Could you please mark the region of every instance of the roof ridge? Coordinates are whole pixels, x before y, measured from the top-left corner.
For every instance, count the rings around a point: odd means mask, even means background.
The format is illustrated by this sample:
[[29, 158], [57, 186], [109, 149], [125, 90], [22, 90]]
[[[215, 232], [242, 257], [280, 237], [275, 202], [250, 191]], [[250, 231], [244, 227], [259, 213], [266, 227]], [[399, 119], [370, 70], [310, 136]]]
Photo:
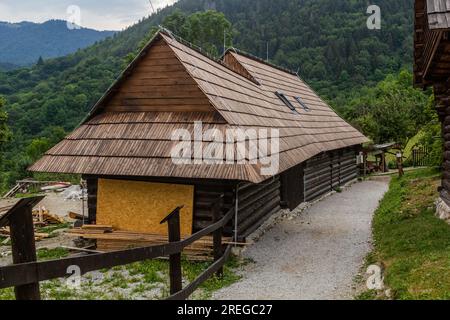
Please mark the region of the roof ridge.
[[233, 48], [228, 48], [222, 56], [221, 59], [229, 52], [233, 53], [233, 52], [237, 54], [248, 58], [255, 61], [266, 65], [274, 68], [292, 75], [299, 76], [297, 72], [281, 66], [275, 64], [256, 56], [252, 54], [236, 48], [232, 47]]
[[[212, 61], [217, 63], [233, 72], [238, 75], [244, 77], [244, 78], [253, 82], [258, 85], [261, 84], [255, 79], [251, 79], [232, 69], [229, 65], [224, 62], [223, 58], [225, 54], [230, 49], [227, 49], [225, 53], [219, 58], [216, 58], [206, 52], [200, 47], [194, 44], [175, 34], [169, 30], [161, 26], [157, 34], [162, 34], [170, 37], [174, 40], [183, 45], [193, 50], [207, 58]], [[250, 72], [246, 71], [250, 74], [249, 75], [253, 77]]]

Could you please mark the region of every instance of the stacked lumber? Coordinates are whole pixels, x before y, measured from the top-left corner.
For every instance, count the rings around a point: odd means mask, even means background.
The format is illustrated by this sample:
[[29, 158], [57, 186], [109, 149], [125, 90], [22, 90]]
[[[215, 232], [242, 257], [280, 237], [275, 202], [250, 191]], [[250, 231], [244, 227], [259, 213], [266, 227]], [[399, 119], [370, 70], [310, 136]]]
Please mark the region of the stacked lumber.
[[[48, 210], [45, 210], [45, 208], [40, 207], [32, 211], [33, 221], [34, 226], [35, 230], [35, 241], [40, 241], [50, 237], [50, 234], [48, 233], [39, 232], [39, 228], [44, 227], [50, 225], [56, 225], [65, 223], [64, 219], [56, 215], [51, 214]], [[10, 239], [10, 230], [8, 226], [0, 228], [0, 244], [7, 244]], [[4, 207], [0, 207], [0, 212], [6, 212], [7, 206]]]
[[38, 209], [32, 211], [33, 217], [35, 224], [45, 225], [54, 224], [61, 224], [66, 223], [64, 219], [56, 215], [51, 214], [49, 211], [44, 208], [39, 207]]
[[[9, 227], [2, 227], [4, 228], [0, 228], [0, 237], [2, 238], [0, 243], [2, 244], [6, 244], [9, 242], [10, 238], [10, 231]], [[35, 232], [35, 241], [40, 241], [46, 238], [49, 238], [50, 235], [47, 233], [43, 233]]]
[[[138, 232], [115, 230], [110, 226], [85, 225], [80, 228], [75, 228], [68, 231], [68, 235], [80, 237], [87, 239], [93, 239], [97, 240], [97, 250], [105, 252], [115, 251], [148, 246], [164, 244], [168, 243], [168, 239], [167, 235], [154, 234]], [[212, 237], [204, 237], [184, 249], [183, 254], [189, 261], [209, 261], [213, 259], [213, 242]], [[223, 243], [229, 243], [232, 238], [223, 238]], [[183, 239], [187, 237], [182, 237]]]

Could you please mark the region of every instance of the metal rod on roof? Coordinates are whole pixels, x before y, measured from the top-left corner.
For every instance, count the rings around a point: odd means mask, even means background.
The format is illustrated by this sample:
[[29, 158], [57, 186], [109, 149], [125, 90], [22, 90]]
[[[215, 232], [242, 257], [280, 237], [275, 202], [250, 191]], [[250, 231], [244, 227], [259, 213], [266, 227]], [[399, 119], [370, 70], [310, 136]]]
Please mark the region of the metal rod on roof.
[[153, 5], [152, 0], [149, 0], [152, 11], [152, 14], [156, 13], [155, 12], [154, 6]]
[[224, 36], [223, 41], [224, 39], [223, 46], [223, 55], [225, 55], [226, 49], [226, 31], [224, 27]]

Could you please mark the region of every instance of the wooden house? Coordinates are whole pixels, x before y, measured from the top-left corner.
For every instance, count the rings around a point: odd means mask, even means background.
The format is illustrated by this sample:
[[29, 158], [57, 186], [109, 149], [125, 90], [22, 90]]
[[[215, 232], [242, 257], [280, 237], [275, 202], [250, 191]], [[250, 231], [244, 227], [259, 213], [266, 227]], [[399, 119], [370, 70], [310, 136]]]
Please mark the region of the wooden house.
[[440, 192], [440, 204], [437, 211], [442, 210], [440, 214], [447, 215], [450, 219], [450, 79], [450, 2], [443, 0], [415, 0], [415, 26], [414, 49], [414, 81], [416, 86], [423, 88], [431, 87], [434, 89], [436, 108], [439, 118], [442, 123], [442, 135], [444, 139], [444, 170]]
[[[182, 233], [187, 235], [212, 224], [211, 205], [223, 194], [222, 212], [234, 205], [238, 208], [234, 224], [224, 230], [230, 235], [237, 235], [237, 239], [242, 240], [262, 224], [265, 219], [285, 206], [293, 210], [302, 202], [314, 199], [357, 177], [356, 154], [367, 138], [342, 119], [296, 74], [234, 49], [228, 50], [220, 60], [212, 59], [197, 49], [166, 31], [160, 31], [147, 45], [99, 101], [82, 124], [31, 167], [32, 172], [81, 173], [88, 183], [89, 201], [89, 219], [92, 223], [109, 224], [124, 230], [164, 233], [165, 229], [158, 222], [175, 207], [184, 205], [181, 218]], [[276, 155], [279, 160], [278, 172], [268, 175], [262, 174], [263, 159], [246, 157], [222, 163], [199, 161], [202, 156], [188, 155], [185, 164], [174, 163], [171, 153], [178, 142], [173, 140], [174, 130], [181, 129], [190, 134], [189, 142], [198, 143], [206, 148], [208, 137], [197, 139], [195, 127], [198, 122], [202, 122], [202, 128], [222, 133], [228, 130], [273, 129], [278, 132], [279, 148], [269, 156]], [[238, 154], [236, 141], [222, 143]], [[245, 137], [243, 142], [248, 146], [253, 138]]]

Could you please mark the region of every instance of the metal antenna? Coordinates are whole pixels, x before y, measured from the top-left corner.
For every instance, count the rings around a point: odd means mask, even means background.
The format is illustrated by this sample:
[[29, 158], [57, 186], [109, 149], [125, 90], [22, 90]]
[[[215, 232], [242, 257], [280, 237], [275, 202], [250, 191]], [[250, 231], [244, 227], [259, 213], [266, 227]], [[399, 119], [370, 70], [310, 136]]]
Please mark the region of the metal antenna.
[[223, 49], [224, 47], [223, 54], [225, 54], [226, 50], [226, 30], [224, 27], [224, 40], [223, 47], [224, 45]]
[[269, 43], [267, 40], [266, 53], [266, 61], [269, 62]]
[[152, 10], [152, 14], [156, 12], [155, 11], [152, 1], [153, 0], [149, 0], [150, 5]]

